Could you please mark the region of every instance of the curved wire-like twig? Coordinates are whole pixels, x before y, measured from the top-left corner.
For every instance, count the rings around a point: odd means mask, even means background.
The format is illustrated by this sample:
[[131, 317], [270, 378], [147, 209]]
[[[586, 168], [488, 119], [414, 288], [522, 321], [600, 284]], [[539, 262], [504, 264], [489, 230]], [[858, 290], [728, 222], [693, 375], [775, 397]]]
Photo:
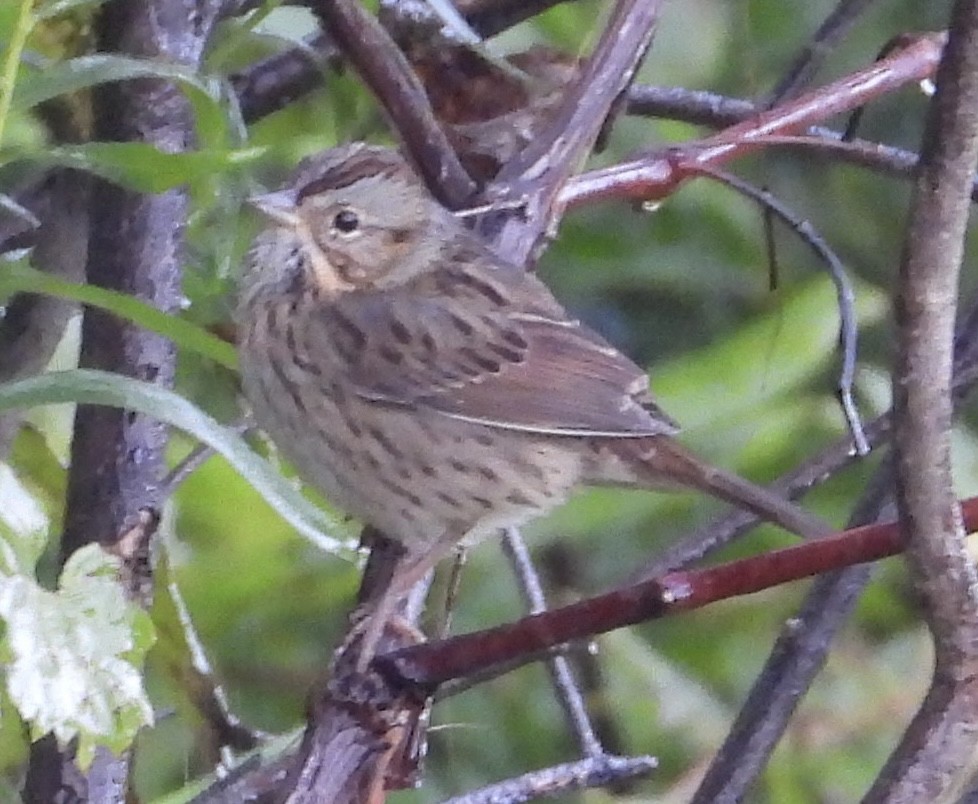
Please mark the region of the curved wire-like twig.
[[794, 213], [770, 192], [756, 187], [734, 175], [714, 168], [703, 167], [696, 170], [726, 185], [759, 204], [763, 208], [781, 219], [812, 250], [827, 269], [836, 289], [840, 319], [840, 336], [842, 351], [842, 364], [837, 391], [852, 436], [856, 453], [862, 456], [869, 453], [870, 447], [854, 401], [852, 391], [856, 362], [858, 333], [854, 309], [855, 296], [851, 282], [840, 259], [809, 222]]

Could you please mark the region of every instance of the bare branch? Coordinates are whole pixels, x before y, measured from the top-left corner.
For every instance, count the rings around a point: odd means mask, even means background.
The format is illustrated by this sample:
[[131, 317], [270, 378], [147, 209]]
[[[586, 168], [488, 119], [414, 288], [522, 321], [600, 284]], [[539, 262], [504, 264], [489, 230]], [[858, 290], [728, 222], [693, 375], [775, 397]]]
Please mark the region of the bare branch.
[[554, 230], [563, 212], [563, 206], [557, 202], [562, 189], [587, 156], [618, 97], [627, 89], [650, 44], [661, 4], [660, 0], [619, 0], [595, 50], [566, 94], [546, 131], [517, 158], [502, 169], [487, 193], [491, 199], [519, 199], [523, 204], [522, 215], [507, 214], [500, 228], [498, 219], [493, 215], [483, 222], [482, 232], [489, 233], [496, 249], [506, 260], [518, 265], [532, 263], [538, 256], [547, 236]]
[[649, 775], [659, 764], [653, 757], [617, 757], [602, 755], [533, 772], [450, 799], [442, 804], [516, 804], [544, 797], [549, 797], [577, 790], [606, 786]]
[[311, 0], [310, 6], [320, 18], [337, 44], [388, 113], [420, 172], [434, 193], [450, 208], [459, 209], [474, 195], [476, 186], [459, 161], [440, 124], [435, 117], [425, 92], [404, 55], [375, 18], [355, 0]]
[[922, 597], [935, 642], [936, 666], [932, 685], [918, 713], [867, 796], [868, 801], [934, 800], [953, 795], [972, 756], [978, 734], [973, 705], [978, 675], [978, 577], [965, 545], [961, 513], [953, 494], [950, 457], [954, 315], [972, 179], [978, 160], [978, 1], [958, 0], [953, 9], [948, 42], [937, 76], [937, 90], [926, 120], [921, 158], [901, 264], [896, 309], [898, 328], [898, 357], [894, 372], [894, 435], [897, 500], [916, 589]]
[[[565, 655], [555, 655], [546, 661], [546, 665], [569, 726], [575, 737], [579, 748], [586, 756], [598, 756], [604, 753], [601, 745], [589, 720], [583, 696], [575, 681], [570, 663]], [[523, 539], [515, 528], [509, 528], [504, 535], [503, 548], [515, 570], [529, 613], [536, 614], [546, 610], [546, 602], [540, 580]]]
[[311, 40], [306, 47], [292, 48], [263, 59], [230, 76], [230, 84], [235, 93], [242, 118], [246, 123], [252, 123], [280, 109], [320, 87], [323, 82], [323, 71], [328, 68], [336, 69], [340, 66], [339, 52], [327, 34], [320, 33]]
[[[721, 599], [756, 592], [772, 586], [896, 554], [903, 549], [898, 528], [892, 523], [853, 529], [782, 549], [704, 569], [673, 572], [562, 607], [526, 617], [515, 623], [379, 655], [372, 664], [388, 678], [422, 689], [432, 689], [445, 681], [467, 675], [488, 666], [637, 623], [698, 608]], [[967, 502], [969, 529], [978, 525], [978, 497]]]
[[809, 45], [805, 48], [780, 81], [762, 106], [770, 108], [794, 96], [808, 84], [834, 46], [840, 42], [861, 16], [876, 0], [839, 0], [838, 4], [821, 25]]
[[572, 207], [608, 198], [624, 198], [644, 201], [661, 199], [672, 193], [695, 173], [697, 165], [715, 166], [751, 153], [765, 146], [771, 137], [798, 133], [826, 117], [857, 107], [881, 93], [931, 76], [938, 65], [945, 38], [940, 35], [926, 35], [918, 38], [901, 50], [863, 70], [783, 105], [728, 128], [715, 135], [680, 149], [661, 150], [608, 168], [588, 172], [574, 178], [564, 187], [559, 200], [561, 204]]

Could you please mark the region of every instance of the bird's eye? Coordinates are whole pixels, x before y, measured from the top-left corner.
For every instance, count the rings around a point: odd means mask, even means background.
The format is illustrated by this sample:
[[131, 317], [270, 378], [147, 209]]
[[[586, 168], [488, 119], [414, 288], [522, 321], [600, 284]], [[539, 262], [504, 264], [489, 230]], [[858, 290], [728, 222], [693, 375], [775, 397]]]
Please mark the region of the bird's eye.
[[356, 231], [360, 225], [360, 220], [358, 215], [353, 211], [349, 209], [344, 209], [337, 213], [333, 220], [333, 227], [340, 232], [347, 234]]

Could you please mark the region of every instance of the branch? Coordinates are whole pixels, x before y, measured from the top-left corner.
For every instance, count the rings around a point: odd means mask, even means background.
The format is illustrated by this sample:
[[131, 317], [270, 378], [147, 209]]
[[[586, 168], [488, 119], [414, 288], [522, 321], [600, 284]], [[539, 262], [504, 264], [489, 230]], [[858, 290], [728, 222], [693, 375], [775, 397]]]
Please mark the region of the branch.
[[544, 797], [551, 797], [576, 790], [607, 786], [647, 776], [657, 767], [658, 761], [651, 757], [626, 758], [603, 755], [532, 772], [447, 800], [443, 804], [514, 804]]
[[937, 91], [929, 109], [900, 270], [896, 307], [898, 330], [898, 356], [894, 374], [894, 435], [897, 500], [908, 545], [908, 559], [917, 592], [921, 595], [935, 642], [936, 665], [932, 684], [923, 704], [867, 796], [868, 801], [936, 800], [953, 794], [973, 755], [977, 737], [973, 702], [978, 689], [978, 575], [965, 547], [962, 514], [953, 495], [950, 456], [952, 398], [953, 332], [959, 274], [970, 203], [971, 184], [978, 160], [978, 1], [958, 0], [953, 9], [948, 44], [937, 75]]
[[[161, 501], [156, 487], [165, 467], [166, 427], [138, 413], [100, 407], [78, 406], [69, 472], [67, 508], [61, 550], [62, 560], [83, 545], [97, 541], [123, 557], [123, 581], [130, 598], [148, 606], [151, 591], [151, 564], [147, 559], [148, 543], [154, 532]], [[184, 189], [153, 196], [141, 196], [97, 180], [92, 189], [92, 218], [87, 269], [89, 281], [107, 288], [127, 292], [166, 311], [179, 309], [181, 254], [188, 201]], [[163, 0], [116, 0], [101, 7], [95, 26], [98, 50], [198, 65], [219, 8], [218, 3]], [[170, 154], [186, 150], [194, 135], [193, 113], [184, 93], [169, 83], [147, 79], [103, 85], [94, 92], [95, 139], [114, 141], [145, 141]], [[95, 310], [87, 310], [83, 321], [81, 364], [172, 386], [176, 351], [167, 339]], [[124, 799], [129, 769], [129, 755], [116, 756], [103, 748], [83, 776], [75, 766], [71, 748], [61, 752], [52, 740], [33, 745], [24, 792], [30, 801], [54, 801], [63, 780], [86, 802], [115, 802]]]
[[473, 195], [477, 187], [459, 161], [432, 109], [424, 89], [404, 55], [376, 19], [355, 0], [310, 0], [309, 5], [321, 20], [346, 58], [353, 66], [387, 112], [417, 167], [431, 189], [448, 208], [460, 209]]
[[538, 257], [548, 235], [555, 230], [565, 208], [558, 202], [563, 187], [588, 156], [615, 102], [628, 87], [650, 44], [661, 4], [661, 0], [618, 0], [597, 47], [566, 94], [548, 127], [519, 157], [502, 168], [486, 195], [492, 200], [520, 200], [522, 209], [519, 215], [503, 213], [502, 225], [498, 216], [488, 216], [481, 224], [482, 233], [489, 234], [496, 250], [508, 261], [517, 265], [528, 265]]
[[[589, 718], [583, 694], [575, 679], [570, 661], [565, 655], [555, 655], [545, 661], [551, 682], [564, 713], [565, 719], [581, 753], [589, 757], [597, 757], [605, 753]], [[514, 570], [527, 610], [531, 615], [547, 611], [546, 601], [539, 576], [534, 566], [525, 542], [516, 528], [507, 528], [503, 538], [503, 550]]]
[[943, 35], [928, 35], [920, 37], [904, 48], [867, 68], [776, 108], [732, 126], [713, 136], [679, 148], [658, 151], [611, 167], [585, 173], [568, 182], [559, 199], [562, 204], [570, 208], [609, 198], [645, 201], [661, 199], [671, 194], [701, 167], [714, 167], [753, 152], [765, 146], [770, 137], [801, 132], [818, 121], [862, 105], [873, 98], [909, 83], [932, 76], [940, 59], [944, 43]]
[[[523, 657], [530, 657], [565, 643], [586, 639], [615, 629], [695, 609], [723, 599], [751, 593], [818, 574], [895, 555], [903, 550], [903, 538], [894, 522], [883, 525], [869, 525], [778, 550], [700, 570], [676, 571], [560, 608], [526, 617], [514, 623], [379, 655], [374, 661], [374, 667], [395, 684], [430, 691], [444, 682]], [[967, 529], [978, 530], [978, 497], [963, 504]]]
[[338, 69], [342, 63], [336, 46], [327, 35], [321, 33], [311, 39], [305, 47], [288, 49], [261, 60], [238, 72], [231, 75], [229, 80], [236, 97], [242, 119], [249, 124], [273, 113], [320, 87], [323, 83], [323, 71], [327, 68]]

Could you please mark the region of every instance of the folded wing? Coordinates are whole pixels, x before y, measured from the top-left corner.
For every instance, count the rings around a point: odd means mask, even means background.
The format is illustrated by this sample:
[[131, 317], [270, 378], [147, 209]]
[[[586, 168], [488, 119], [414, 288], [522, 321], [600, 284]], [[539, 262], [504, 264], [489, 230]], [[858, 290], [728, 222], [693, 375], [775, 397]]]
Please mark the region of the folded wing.
[[522, 274], [508, 277], [504, 286], [494, 274], [480, 291], [474, 293], [471, 275], [464, 280], [465, 303], [460, 305], [442, 276], [437, 293], [420, 292], [418, 287], [378, 292], [350, 293], [323, 309], [320, 321], [324, 334], [340, 344], [347, 376], [360, 397], [381, 404], [409, 406], [492, 427], [557, 435], [597, 435], [624, 438], [676, 433], [677, 427], [657, 406], [648, 391], [647, 375], [593, 331], [566, 316], [545, 287], [534, 277]]

